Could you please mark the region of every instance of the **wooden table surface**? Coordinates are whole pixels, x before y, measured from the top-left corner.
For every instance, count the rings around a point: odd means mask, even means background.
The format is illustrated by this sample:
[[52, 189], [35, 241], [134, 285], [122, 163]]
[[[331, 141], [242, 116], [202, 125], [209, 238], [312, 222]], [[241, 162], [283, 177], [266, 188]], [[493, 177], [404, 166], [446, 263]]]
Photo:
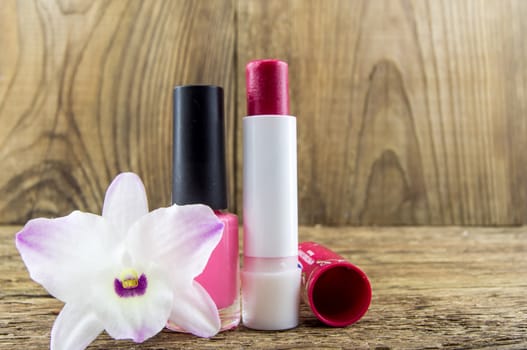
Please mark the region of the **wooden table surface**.
[[[370, 309], [361, 321], [344, 329], [328, 328], [319, 323], [303, 304], [300, 326], [293, 330], [277, 332], [252, 331], [241, 326], [235, 330], [221, 333], [211, 339], [202, 339], [192, 336], [164, 331], [141, 345], [128, 341], [114, 341], [105, 334], [100, 335], [89, 349], [112, 349], [247, 348], [276, 349], [306, 348], [317, 349], [354, 349], [369, 348], [376, 349], [471, 348], [527, 349], [527, 228], [499, 228], [420, 227], [358, 228], [300, 227], [300, 240], [313, 240], [329, 246], [363, 268], [370, 278], [373, 290], [373, 297]], [[44, 349], [48, 346], [50, 329], [63, 304], [49, 296], [40, 286], [30, 280], [26, 270], [14, 246], [14, 234], [19, 227], [0, 227], [0, 349]]]

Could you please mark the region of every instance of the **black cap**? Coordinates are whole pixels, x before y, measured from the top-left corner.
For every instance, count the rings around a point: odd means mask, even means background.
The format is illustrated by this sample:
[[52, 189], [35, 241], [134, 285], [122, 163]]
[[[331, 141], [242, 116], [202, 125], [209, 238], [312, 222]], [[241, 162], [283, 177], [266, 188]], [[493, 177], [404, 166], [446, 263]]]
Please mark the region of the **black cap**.
[[224, 123], [223, 89], [219, 86], [196, 85], [174, 87], [173, 160], [173, 179], [172, 202], [180, 205], [201, 203], [209, 206], [213, 209], [227, 209], [227, 204]]

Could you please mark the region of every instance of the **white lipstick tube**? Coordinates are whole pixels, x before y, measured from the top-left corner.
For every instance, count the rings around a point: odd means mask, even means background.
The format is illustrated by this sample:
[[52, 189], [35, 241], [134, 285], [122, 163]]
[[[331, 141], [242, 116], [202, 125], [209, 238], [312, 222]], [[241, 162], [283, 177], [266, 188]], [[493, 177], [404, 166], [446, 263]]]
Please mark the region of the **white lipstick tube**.
[[242, 272], [242, 320], [245, 327], [261, 330], [278, 330], [294, 328], [298, 323], [301, 277], [301, 271], [298, 265], [298, 236], [296, 118], [288, 115], [254, 115], [243, 118], [243, 159], [244, 163], [243, 180], [244, 265]]

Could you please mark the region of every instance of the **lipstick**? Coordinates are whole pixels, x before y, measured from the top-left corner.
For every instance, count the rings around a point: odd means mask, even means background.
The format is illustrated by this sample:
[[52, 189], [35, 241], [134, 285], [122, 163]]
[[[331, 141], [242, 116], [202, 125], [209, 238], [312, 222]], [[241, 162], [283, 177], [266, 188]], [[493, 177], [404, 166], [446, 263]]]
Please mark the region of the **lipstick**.
[[246, 69], [247, 99], [248, 116], [243, 118], [243, 202], [244, 248], [242, 279], [242, 323], [249, 328], [263, 330], [278, 330], [294, 328], [298, 325], [301, 271], [298, 265], [297, 163], [296, 136], [296, 117], [289, 115], [288, 72], [287, 63], [279, 60], [267, 59], [248, 62]]

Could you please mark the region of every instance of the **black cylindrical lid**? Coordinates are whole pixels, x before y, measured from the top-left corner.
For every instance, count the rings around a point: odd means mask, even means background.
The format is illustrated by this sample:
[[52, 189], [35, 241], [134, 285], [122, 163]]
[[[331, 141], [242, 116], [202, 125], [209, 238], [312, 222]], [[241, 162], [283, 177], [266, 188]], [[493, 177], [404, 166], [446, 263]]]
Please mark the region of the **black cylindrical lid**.
[[173, 185], [172, 202], [179, 205], [200, 203], [208, 205], [213, 209], [227, 209], [227, 204], [224, 123], [223, 88], [216, 86], [200, 85], [176, 86], [174, 90], [173, 157]]

